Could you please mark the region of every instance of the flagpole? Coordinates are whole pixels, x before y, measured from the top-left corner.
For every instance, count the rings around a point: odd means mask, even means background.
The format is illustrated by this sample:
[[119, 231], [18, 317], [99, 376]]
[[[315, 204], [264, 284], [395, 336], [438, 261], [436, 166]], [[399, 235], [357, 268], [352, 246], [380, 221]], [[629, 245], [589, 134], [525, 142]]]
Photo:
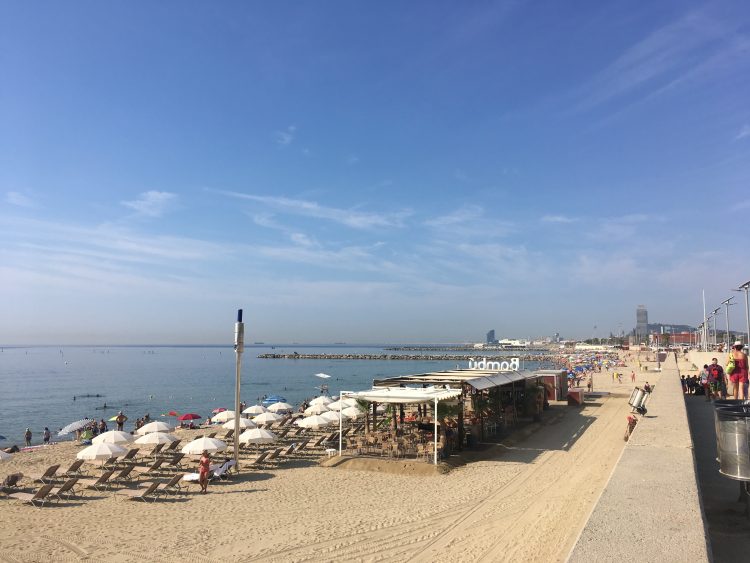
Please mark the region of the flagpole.
[[238, 309], [237, 320], [235, 324], [234, 343], [234, 347], [236, 355], [236, 371], [235, 394], [234, 442], [234, 451], [235, 471], [239, 471], [239, 452], [240, 414], [240, 392], [241, 370], [241, 356], [244, 351], [244, 324], [242, 321], [242, 309]]

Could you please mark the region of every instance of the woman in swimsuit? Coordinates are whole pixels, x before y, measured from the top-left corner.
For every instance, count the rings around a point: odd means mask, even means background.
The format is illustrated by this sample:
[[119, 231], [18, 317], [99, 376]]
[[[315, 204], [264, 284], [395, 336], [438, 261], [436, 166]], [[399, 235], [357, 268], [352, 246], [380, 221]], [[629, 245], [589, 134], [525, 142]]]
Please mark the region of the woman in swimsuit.
[[745, 386], [748, 381], [748, 356], [743, 350], [743, 346], [740, 341], [736, 341], [730, 353], [734, 359], [735, 367], [729, 375], [729, 378], [733, 385], [733, 399], [747, 400]]
[[204, 450], [200, 459], [199, 464], [199, 481], [202, 493], [207, 493], [208, 479], [210, 468], [210, 464], [211, 460], [208, 451]]

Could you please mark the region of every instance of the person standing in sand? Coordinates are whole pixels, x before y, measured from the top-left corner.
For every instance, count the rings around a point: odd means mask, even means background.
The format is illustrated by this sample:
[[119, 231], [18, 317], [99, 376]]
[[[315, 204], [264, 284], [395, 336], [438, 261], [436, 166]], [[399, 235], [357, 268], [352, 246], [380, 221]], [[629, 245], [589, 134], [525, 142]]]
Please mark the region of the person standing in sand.
[[123, 413], [122, 411], [119, 411], [117, 416], [115, 420], [117, 426], [117, 430], [119, 431], [123, 431], [124, 424], [127, 420], [127, 418]]
[[744, 352], [742, 343], [736, 340], [730, 353], [730, 358], [734, 359], [734, 369], [728, 374], [733, 387], [733, 399], [747, 400], [745, 385], [748, 381], [748, 355]]
[[199, 482], [201, 489], [201, 493], [207, 493], [208, 479], [210, 468], [210, 456], [207, 450], [203, 450], [199, 463]]

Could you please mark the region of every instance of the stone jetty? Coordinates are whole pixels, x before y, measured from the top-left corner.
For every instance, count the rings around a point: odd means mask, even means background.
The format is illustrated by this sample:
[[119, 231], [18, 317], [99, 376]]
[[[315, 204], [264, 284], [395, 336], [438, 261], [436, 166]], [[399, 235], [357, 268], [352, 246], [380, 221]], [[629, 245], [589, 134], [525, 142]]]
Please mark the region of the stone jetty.
[[[261, 359], [296, 359], [329, 360], [366, 360], [425, 361], [467, 361], [471, 358], [475, 359], [485, 357], [495, 359], [509, 358], [509, 355], [477, 354], [392, 354], [361, 354], [357, 353], [343, 354], [333, 354], [329, 353], [313, 354], [292, 352], [294, 353], [267, 353], [256, 356]], [[560, 357], [550, 354], [527, 354], [525, 355], [516, 355], [512, 357], [518, 357], [523, 361], [548, 362], [555, 362]]]

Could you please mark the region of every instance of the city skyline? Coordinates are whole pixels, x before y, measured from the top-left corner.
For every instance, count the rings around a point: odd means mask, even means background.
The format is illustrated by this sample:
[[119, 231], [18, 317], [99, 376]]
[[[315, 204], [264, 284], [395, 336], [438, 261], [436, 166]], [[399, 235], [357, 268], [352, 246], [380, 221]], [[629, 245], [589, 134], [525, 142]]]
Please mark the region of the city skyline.
[[[624, 2], [583, 2], [575, 7], [511, 2], [460, 4], [449, 2], [380, 3], [332, 2], [323, 5], [169, 2], [108, 5], [91, 2], [0, 5], [0, 71], [11, 86], [0, 91], [0, 344], [220, 344], [231, 341], [235, 311], [244, 308], [248, 342], [436, 343], [481, 341], [489, 326], [508, 339], [562, 334], [574, 338], [602, 337], [631, 328], [635, 306], [646, 302], [650, 317], [695, 326], [703, 320], [702, 290], [712, 311], [750, 276], [743, 268], [750, 197], [750, 15], [743, 2], [672, 2], [637, 6]], [[731, 310], [733, 330], [742, 330], [745, 318]]]

